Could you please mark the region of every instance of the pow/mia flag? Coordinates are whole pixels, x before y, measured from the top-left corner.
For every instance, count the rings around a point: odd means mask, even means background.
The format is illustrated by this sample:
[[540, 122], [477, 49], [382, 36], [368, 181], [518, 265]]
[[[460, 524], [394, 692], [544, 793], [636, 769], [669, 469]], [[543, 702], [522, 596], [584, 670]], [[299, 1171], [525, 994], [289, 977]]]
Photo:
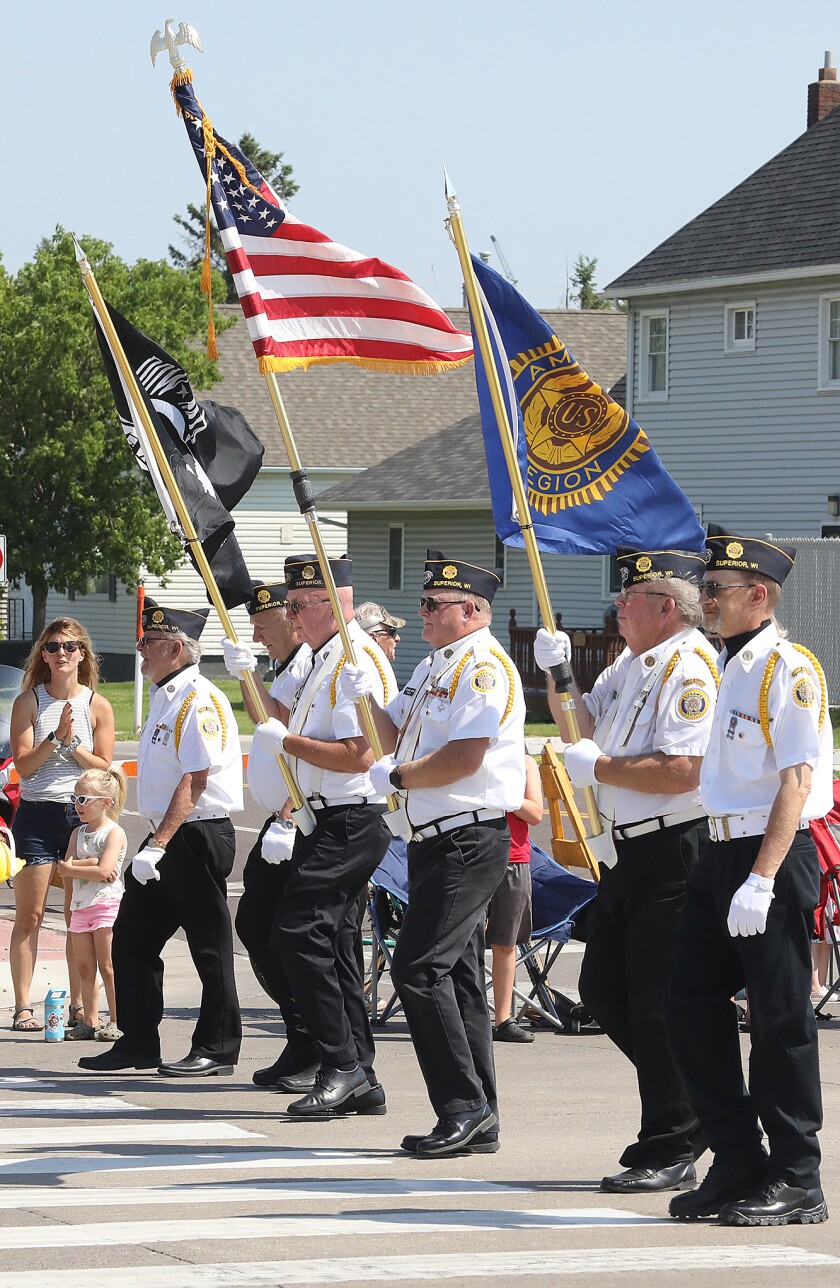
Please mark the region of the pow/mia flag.
[[[264, 449], [239, 412], [210, 403], [198, 404], [184, 369], [111, 307], [106, 306], [141, 392], [155, 432], [165, 454], [227, 607], [235, 607], [250, 599], [252, 583], [234, 533], [234, 522], [227, 509], [243, 498], [259, 469]], [[119, 418], [138, 463], [152, 481], [172, 532], [180, 539], [195, 566], [176, 513], [159, 472], [141, 420], [95, 310], [97, 338]]]
[[[614, 553], [620, 545], [646, 550], [676, 549], [702, 552], [706, 540], [691, 503], [665, 469], [641, 426], [582, 369], [537, 311], [494, 270], [474, 256], [472, 260], [529, 508], [521, 522], [531, 521], [539, 549], [553, 553], [593, 554]], [[495, 527], [503, 543], [521, 548], [524, 544], [482, 356], [476, 343], [475, 368]]]

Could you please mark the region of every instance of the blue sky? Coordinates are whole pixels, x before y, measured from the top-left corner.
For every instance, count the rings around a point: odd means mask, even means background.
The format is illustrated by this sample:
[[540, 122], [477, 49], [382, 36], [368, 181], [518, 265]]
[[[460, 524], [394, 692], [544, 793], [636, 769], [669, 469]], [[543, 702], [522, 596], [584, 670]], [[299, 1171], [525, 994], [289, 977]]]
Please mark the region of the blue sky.
[[605, 284], [785, 146], [805, 128], [806, 91], [829, 47], [840, 53], [840, 9], [826, 0], [793, 6], [773, 0], [708, 0], [703, 6], [660, 0], [533, 1], [528, 7], [478, 0], [271, 2], [262, 6], [195, 0], [166, 12], [140, 0], [121, 5], [84, 0], [73, 6], [46, 1], [36, 18], [5, 23], [0, 107], [7, 134], [5, 201], [0, 209], [0, 252], [9, 271], [19, 268], [56, 224], [106, 238], [126, 260], [163, 257], [175, 231], [171, 215], [203, 197], [200, 178], [169, 96], [166, 55], [152, 69], [148, 51], [151, 35], [169, 13], [198, 27], [206, 53], [189, 52], [199, 98], [219, 131], [234, 140], [247, 128], [267, 147], [284, 150], [302, 187], [292, 206], [296, 214], [345, 244], [398, 265], [447, 306], [461, 301], [456, 253], [445, 236], [441, 163], [444, 159], [459, 195], [472, 249], [490, 249], [495, 234], [525, 294], [540, 308], [564, 304], [566, 268], [580, 252], [599, 257], [598, 284]]

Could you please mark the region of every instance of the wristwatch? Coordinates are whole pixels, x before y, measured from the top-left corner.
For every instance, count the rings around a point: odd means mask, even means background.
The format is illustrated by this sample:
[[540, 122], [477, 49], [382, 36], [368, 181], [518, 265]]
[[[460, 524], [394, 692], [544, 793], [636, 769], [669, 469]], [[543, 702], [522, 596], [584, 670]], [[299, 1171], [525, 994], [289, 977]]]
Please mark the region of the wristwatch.
[[401, 790], [403, 786], [401, 776], [401, 766], [397, 765], [389, 774], [389, 780], [392, 786], [397, 790]]
[[56, 746], [61, 745], [55, 731], [51, 731], [45, 736], [45, 741], [51, 744], [51, 749], [55, 750]]

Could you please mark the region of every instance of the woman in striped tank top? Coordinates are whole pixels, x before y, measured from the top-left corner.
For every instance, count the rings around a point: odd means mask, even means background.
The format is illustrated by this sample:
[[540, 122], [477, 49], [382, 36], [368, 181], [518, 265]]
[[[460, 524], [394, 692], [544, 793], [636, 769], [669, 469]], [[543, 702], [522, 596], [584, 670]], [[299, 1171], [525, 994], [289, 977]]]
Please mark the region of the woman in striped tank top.
[[[75, 619], [60, 618], [47, 625], [27, 658], [21, 694], [14, 702], [11, 720], [11, 747], [21, 782], [21, 798], [12, 828], [17, 848], [26, 865], [14, 879], [15, 921], [10, 947], [10, 963], [15, 995], [13, 1030], [39, 1032], [43, 1027], [35, 1018], [30, 996], [39, 933], [55, 863], [65, 854], [70, 835], [80, 821], [70, 801], [77, 780], [84, 771], [109, 768], [114, 750], [114, 713], [108, 700], [93, 691], [99, 680], [97, 659], [85, 628]], [[67, 954], [71, 993], [71, 1022], [82, 1011], [79, 979], [68, 935]]]

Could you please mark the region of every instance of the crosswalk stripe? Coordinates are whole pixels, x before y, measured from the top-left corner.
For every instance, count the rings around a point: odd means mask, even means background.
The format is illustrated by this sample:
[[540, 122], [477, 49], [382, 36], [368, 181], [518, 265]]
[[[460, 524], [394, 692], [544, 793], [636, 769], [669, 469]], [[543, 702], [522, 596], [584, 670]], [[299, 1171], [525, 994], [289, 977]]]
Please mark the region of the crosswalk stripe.
[[9, 1086], [14, 1087], [19, 1087], [24, 1083], [26, 1090], [34, 1089], [38, 1088], [43, 1089], [53, 1089], [57, 1086], [54, 1082], [35, 1077], [17, 1076], [5, 1076], [0, 1078], [0, 1088]]
[[[337, 1181], [260, 1181], [248, 1183], [238, 1182], [110, 1189], [107, 1194], [107, 1208], [123, 1205], [136, 1206], [238, 1202], [243, 1204], [288, 1202], [306, 1199], [340, 1200], [398, 1197], [430, 1197], [533, 1193], [533, 1188], [517, 1184], [503, 1184], [460, 1178], [439, 1178], [429, 1181], [372, 1179]], [[37, 1189], [28, 1186], [2, 1190], [2, 1207], [4, 1211], [19, 1208], [31, 1209], [101, 1207], [103, 1203], [103, 1190], [91, 1188]]]
[[[430, 1281], [452, 1279], [496, 1278], [508, 1283], [525, 1276], [555, 1277], [581, 1275], [605, 1275], [634, 1272], [650, 1275], [658, 1272], [704, 1270], [723, 1273], [749, 1269], [810, 1270], [840, 1265], [840, 1257], [779, 1245], [750, 1246], [714, 1246], [663, 1248], [649, 1247], [606, 1250], [601, 1248], [553, 1249], [506, 1253], [437, 1254], [418, 1256], [363, 1256], [351, 1258], [222, 1263], [108, 1268], [104, 1269], [61, 1267], [62, 1288], [252, 1288], [300, 1285]], [[5, 1273], [2, 1288], [55, 1288], [56, 1270]]]
[[515, 1231], [645, 1225], [671, 1225], [668, 1219], [605, 1208], [592, 1209], [405, 1211], [386, 1211], [375, 1216], [346, 1213], [333, 1216], [310, 1215], [250, 1217], [235, 1217], [223, 1222], [217, 1219], [146, 1220], [131, 1222], [103, 1222], [54, 1227], [38, 1226], [0, 1228], [0, 1249], [83, 1247], [199, 1241], [278, 1239], [301, 1237], [351, 1237], [381, 1235], [407, 1235], [485, 1231]]
[[[171, 1122], [113, 1123], [92, 1123], [84, 1127], [85, 1142], [89, 1144], [144, 1143], [165, 1142], [170, 1143], [221, 1140], [242, 1137], [258, 1137], [263, 1134], [220, 1122]], [[12, 1146], [56, 1146], [63, 1143], [78, 1147], [80, 1128], [79, 1123], [62, 1126], [57, 1123], [49, 1127], [16, 1127], [0, 1130], [0, 1149]]]
[[33, 1175], [57, 1176], [84, 1173], [100, 1173], [169, 1170], [195, 1170], [267, 1168], [278, 1171], [302, 1168], [327, 1167], [390, 1167], [395, 1160], [386, 1157], [362, 1155], [351, 1151], [275, 1149], [261, 1152], [240, 1146], [230, 1150], [201, 1153], [128, 1155], [120, 1154], [110, 1157], [40, 1157], [0, 1160], [0, 1182], [14, 1176]]
[[99, 1113], [126, 1112], [149, 1112], [146, 1107], [130, 1103], [118, 1097], [100, 1096], [93, 1095], [74, 1097], [39, 1097], [26, 1101], [20, 1100], [0, 1101], [0, 1111], [7, 1117], [42, 1116], [53, 1114], [69, 1115], [76, 1114], [91, 1116]]

